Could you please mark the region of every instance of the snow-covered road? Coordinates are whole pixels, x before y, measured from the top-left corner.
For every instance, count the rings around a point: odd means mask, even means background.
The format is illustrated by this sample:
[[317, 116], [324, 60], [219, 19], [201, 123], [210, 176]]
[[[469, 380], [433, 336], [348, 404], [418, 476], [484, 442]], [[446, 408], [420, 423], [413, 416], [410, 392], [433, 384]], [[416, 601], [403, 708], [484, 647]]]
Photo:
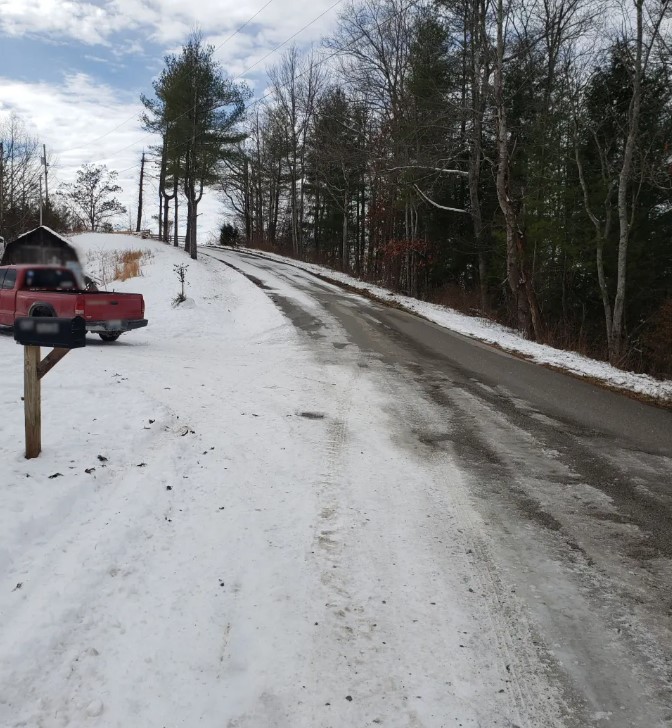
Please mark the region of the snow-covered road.
[[[624, 502], [593, 484], [562, 437], [586, 437], [530, 407], [523, 399], [442, 367], [419, 347], [411, 352], [382, 307], [279, 264], [210, 250], [254, 278], [256, 284], [210, 256], [189, 265], [188, 304], [170, 307], [178, 285], [171, 268], [184, 254], [153, 242], [115, 236], [81, 236], [80, 247], [146, 247], [155, 251], [142, 276], [117, 287], [144, 293], [150, 325], [110, 346], [96, 342], [70, 354], [43, 382], [44, 453], [36, 462], [22, 459], [21, 349], [2, 336], [0, 499], [0, 726], [47, 728], [66, 726], [218, 728], [408, 726], [659, 726], [669, 721], [669, 558], [655, 539], [647, 545], [636, 517], [623, 522]], [[660, 474], [670, 472], [669, 452], [626, 451], [632, 485], [669, 511]], [[602, 466], [614, 477], [623, 469], [609, 453], [614, 441], [593, 433]], [[650, 553], [629, 553], [636, 544]]]

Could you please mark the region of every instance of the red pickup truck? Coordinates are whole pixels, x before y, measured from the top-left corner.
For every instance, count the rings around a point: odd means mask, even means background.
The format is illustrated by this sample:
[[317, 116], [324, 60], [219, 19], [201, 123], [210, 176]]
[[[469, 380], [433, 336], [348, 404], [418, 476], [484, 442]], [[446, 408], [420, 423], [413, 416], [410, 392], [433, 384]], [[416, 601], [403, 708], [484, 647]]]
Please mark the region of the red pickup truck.
[[98, 334], [105, 341], [115, 341], [125, 331], [146, 326], [148, 321], [144, 318], [144, 300], [142, 294], [124, 293], [114, 293], [84, 290], [73, 271], [67, 267], [39, 265], [10, 265], [0, 267], [0, 328], [11, 328], [16, 317], [25, 316], [59, 317], [68, 318], [80, 316], [85, 319], [87, 331]]

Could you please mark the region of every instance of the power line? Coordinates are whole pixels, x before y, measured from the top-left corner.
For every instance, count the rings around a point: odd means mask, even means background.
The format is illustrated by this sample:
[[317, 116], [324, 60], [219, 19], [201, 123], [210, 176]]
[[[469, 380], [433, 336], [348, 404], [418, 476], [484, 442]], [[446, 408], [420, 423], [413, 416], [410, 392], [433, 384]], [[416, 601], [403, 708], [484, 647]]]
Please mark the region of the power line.
[[[306, 69], [288, 82], [279, 86], [278, 88], [286, 88], [292, 83], [351, 48], [367, 36], [367, 30], [342, 47], [313, 63]], [[272, 55], [302, 32], [315, 23], [343, 1], [337, 0], [326, 10], [321, 13], [260, 59], [232, 80], [239, 80], [247, 73]], [[401, 8], [379, 23], [375, 23], [376, 27], [380, 30], [403, 14], [416, 8], [424, 0], [415, 0], [406, 6]], [[275, 93], [275, 90], [271, 90], [251, 103], [247, 108], [248, 110], [260, 104]], [[142, 142], [144, 140], [137, 140], [121, 149], [111, 152], [109, 156], [114, 156]], [[117, 172], [121, 174], [139, 168], [141, 164], [137, 163]], [[274, 0], [269, 0], [253, 17], [249, 22]], [[185, 111], [181, 116], [188, 114], [192, 109]], [[227, 39], [235, 36], [235, 33]], [[202, 136], [203, 132], [197, 136]], [[241, 28], [245, 27], [246, 23]]]
[[[216, 52], [225, 46], [231, 40], [236, 36], [265, 10], [275, 0], [269, 0], [260, 8], [244, 23], [240, 26], [212, 51]], [[110, 135], [124, 126], [132, 120], [137, 119], [137, 114], [134, 114], [104, 134], [88, 142], [84, 145], [74, 147], [58, 152], [64, 154], [81, 149], [94, 144]]]
[[233, 80], [241, 80], [250, 71], [287, 44], [310, 26], [317, 22], [329, 12], [341, 3], [344, 0], [337, 0], [332, 5], [303, 27], [277, 46], [271, 51], [246, 69], [237, 77]]
[[[315, 62], [312, 66], [300, 73], [293, 79], [289, 82], [281, 85], [277, 88], [285, 88], [298, 79], [337, 56], [354, 46], [367, 36], [367, 32], [363, 32], [347, 44], [341, 48]], [[396, 19], [403, 13], [414, 9], [424, 0], [414, 0], [405, 7], [397, 11], [380, 23], [376, 23], [377, 30], [380, 30], [389, 23]], [[274, 95], [275, 90], [271, 90], [248, 105], [248, 110]], [[292, 39], [290, 37], [285, 43]], [[243, 73], [246, 73], [248, 69]]]
[[[353, 46], [366, 37], [367, 32], [363, 32], [343, 47], [331, 53], [317, 61], [290, 81], [278, 87], [285, 88], [298, 79], [339, 55]], [[332, 6], [287, 39], [268, 54], [233, 79], [238, 81], [246, 73], [295, 37], [301, 32], [321, 18], [324, 14], [343, 1], [339, 0]], [[424, 0], [415, 0], [397, 11], [381, 22], [376, 24], [378, 31], [404, 13], [414, 9]], [[271, 90], [246, 106], [248, 111], [275, 94], [275, 90]], [[141, 142], [137, 141], [125, 147], [110, 154], [115, 154], [125, 150]], [[190, 112], [194, 106], [175, 118], [178, 119]], [[121, 171], [126, 171], [139, 167], [138, 164]], [[204, 132], [200, 132], [195, 138], [202, 136]], [[186, 148], [186, 144], [179, 148]]]
[[242, 25], [233, 33], [229, 36], [218, 46], [214, 50], [215, 53], [219, 50], [234, 37], [238, 34], [248, 25], [264, 10], [275, 0], [268, 0], [264, 6], [263, 6], [252, 16]]
[[70, 152], [79, 150], [92, 145], [105, 138], [119, 129], [132, 120], [137, 118], [137, 114], [134, 113], [131, 117], [122, 122], [112, 129], [100, 136], [90, 141], [85, 144], [75, 147], [60, 151], [59, 154], [65, 154]]
[[[336, 0], [332, 5], [315, 17], [261, 58], [232, 79], [232, 82], [243, 80], [245, 75], [284, 46], [318, 21], [337, 6], [343, 2], [343, 0]], [[144, 140], [137, 140], [122, 148], [111, 152], [109, 156], [118, 154], [138, 144], [143, 143]], [[174, 122], [184, 117], [197, 107], [193, 106], [172, 120]], [[265, 8], [274, 0], [269, 0], [256, 14], [241, 27], [241, 29], [250, 22]], [[228, 38], [235, 37], [238, 31]], [[326, 60], [336, 54], [332, 54]], [[224, 42], [218, 47], [221, 48]], [[214, 106], [211, 110], [218, 107]], [[259, 102], [253, 102], [254, 105]], [[393, 18], [389, 18], [387, 22]]]
[[122, 170], [114, 170], [117, 171], [117, 174], [121, 174], [128, 171], [139, 168], [140, 167], [140, 163], [139, 163], [127, 168], [126, 168]]

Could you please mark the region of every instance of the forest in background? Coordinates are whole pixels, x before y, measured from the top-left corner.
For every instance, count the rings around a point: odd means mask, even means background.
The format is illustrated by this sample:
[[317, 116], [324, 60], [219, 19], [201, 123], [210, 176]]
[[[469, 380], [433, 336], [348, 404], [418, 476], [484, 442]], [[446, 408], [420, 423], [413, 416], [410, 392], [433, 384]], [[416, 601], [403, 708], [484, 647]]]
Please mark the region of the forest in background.
[[[220, 239], [324, 264], [400, 292], [508, 324], [529, 338], [659, 376], [672, 376], [672, 88], [670, 72], [672, 0], [515, 0], [354, 0], [343, 6], [335, 32], [317, 49], [287, 48], [269, 72], [266, 92], [251, 104], [249, 88], [230, 80], [196, 31], [178, 53], [169, 55], [149, 97], [143, 95], [143, 126], [161, 141], [147, 156], [157, 168], [159, 238], [180, 243], [196, 258], [198, 207], [205, 189], [218, 189], [229, 214]], [[116, 174], [103, 166], [83, 165], [75, 183], [39, 193], [40, 179], [50, 166], [42, 147], [15, 115], [0, 124], [0, 229], [7, 240], [38, 225], [41, 196], [44, 223], [58, 230], [106, 229], [126, 210], [117, 199]], [[143, 217], [143, 153], [137, 220], [130, 209], [128, 227], [140, 230]]]
[[[443, 0], [429, 4], [403, 0], [362, 0], [343, 9], [336, 30], [319, 53], [288, 49], [269, 73], [267, 96], [247, 110], [247, 139], [224, 162], [219, 179], [223, 197], [236, 213], [236, 228], [248, 245], [322, 263], [413, 296], [486, 315], [515, 327], [528, 338], [606, 359], [617, 365], [664, 376], [672, 374], [672, 122], [668, 1], [633, 0], [620, 4], [578, 0]], [[223, 226], [222, 241], [236, 236], [231, 226]]]

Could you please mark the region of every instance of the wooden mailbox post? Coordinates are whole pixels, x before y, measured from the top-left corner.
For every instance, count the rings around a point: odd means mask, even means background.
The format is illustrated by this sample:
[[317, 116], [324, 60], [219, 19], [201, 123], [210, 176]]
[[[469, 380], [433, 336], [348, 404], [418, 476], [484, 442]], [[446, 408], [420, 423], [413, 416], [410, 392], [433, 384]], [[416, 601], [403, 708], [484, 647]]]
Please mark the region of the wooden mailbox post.
[[[35, 458], [41, 453], [41, 380], [71, 349], [84, 347], [86, 343], [86, 330], [84, 318], [79, 317], [69, 318], [18, 317], [14, 324], [14, 339], [24, 347], [24, 398], [26, 459]], [[53, 347], [51, 352], [41, 361], [40, 346]]]

